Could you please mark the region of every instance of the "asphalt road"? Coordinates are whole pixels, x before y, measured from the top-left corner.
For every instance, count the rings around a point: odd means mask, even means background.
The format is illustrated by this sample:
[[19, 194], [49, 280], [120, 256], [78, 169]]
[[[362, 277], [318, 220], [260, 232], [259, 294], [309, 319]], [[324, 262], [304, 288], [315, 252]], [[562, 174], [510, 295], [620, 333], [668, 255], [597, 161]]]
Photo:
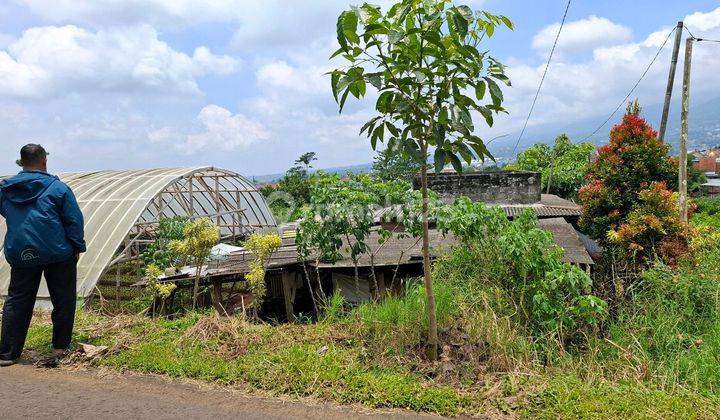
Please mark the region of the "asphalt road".
[[307, 401], [289, 400], [249, 395], [240, 391], [172, 380], [160, 377], [99, 371], [95, 370], [43, 369], [28, 365], [17, 365], [0, 369], [0, 419], [154, 419], [260, 419], [264, 420], [281, 419], [357, 419], [394, 418], [398, 419], [433, 418], [408, 412], [381, 412]]

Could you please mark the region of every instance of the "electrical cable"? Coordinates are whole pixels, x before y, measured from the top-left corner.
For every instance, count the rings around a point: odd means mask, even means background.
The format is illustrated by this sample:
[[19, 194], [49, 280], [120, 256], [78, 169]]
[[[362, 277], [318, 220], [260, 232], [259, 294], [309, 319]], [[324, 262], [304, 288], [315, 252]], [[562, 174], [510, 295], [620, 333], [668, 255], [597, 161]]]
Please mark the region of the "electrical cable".
[[617, 112], [627, 101], [631, 96], [647, 74], [652, 66], [655, 62], [663, 49], [666, 45], [668, 41], [677, 28], [674, 28], [667, 36], [665, 40], [658, 50], [654, 57], [644, 71], [639, 79], [634, 85], [629, 92], [605, 121], [596, 129], [589, 135], [585, 137], [582, 141], [583, 142], [589, 139], [601, 130], [614, 116]]
[[534, 109], [549, 68], [561, 33], [565, 23], [572, 0], [568, 0], [560, 25], [558, 32], [555, 39], [544, 71], [529, 112], [525, 121], [523, 127], [514, 147], [512, 155], [513, 157], [515, 155], [518, 146], [526, 130], [530, 118]]

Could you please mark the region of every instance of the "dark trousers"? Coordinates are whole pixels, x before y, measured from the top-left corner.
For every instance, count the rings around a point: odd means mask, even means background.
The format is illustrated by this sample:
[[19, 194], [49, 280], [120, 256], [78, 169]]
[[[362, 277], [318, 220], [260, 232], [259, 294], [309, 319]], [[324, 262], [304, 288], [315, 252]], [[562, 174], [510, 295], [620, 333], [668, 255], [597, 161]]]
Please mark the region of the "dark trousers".
[[42, 275], [44, 273], [53, 307], [51, 316], [53, 327], [52, 344], [55, 349], [66, 349], [70, 346], [76, 306], [76, 262], [73, 258], [71, 261], [36, 267], [24, 268], [12, 268], [8, 294], [3, 308], [2, 325], [0, 340], [0, 360], [15, 360], [21, 356], [31, 320]]

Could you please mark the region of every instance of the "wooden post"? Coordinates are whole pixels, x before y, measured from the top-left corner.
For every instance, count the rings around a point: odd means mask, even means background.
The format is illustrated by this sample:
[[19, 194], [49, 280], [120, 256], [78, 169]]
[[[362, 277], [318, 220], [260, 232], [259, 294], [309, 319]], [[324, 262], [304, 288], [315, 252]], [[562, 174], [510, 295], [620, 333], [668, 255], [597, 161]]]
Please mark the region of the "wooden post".
[[691, 63], [694, 38], [689, 36], [686, 41], [685, 59], [684, 68], [682, 98], [681, 121], [680, 156], [679, 159], [679, 208], [682, 220], [687, 222], [688, 218], [687, 187], [687, 146], [689, 134], [688, 122], [690, 87]]
[[379, 300], [383, 300], [387, 294], [387, 292], [385, 280], [385, 272], [381, 270], [376, 275], [378, 284], [379, 292]]
[[292, 287], [294, 287], [294, 280], [291, 276], [291, 273], [286, 269], [282, 271], [282, 280], [284, 300], [287, 317], [289, 322], [295, 322], [296, 319], [294, 314], [294, 310], [292, 296]]
[[662, 141], [664, 141], [666, 132], [667, 122], [672, 94], [680, 45], [683, 28], [683, 22], [679, 21], [676, 28], [675, 39], [672, 55], [670, 70], [668, 78], [665, 100], [661, 120], [658, 138]]

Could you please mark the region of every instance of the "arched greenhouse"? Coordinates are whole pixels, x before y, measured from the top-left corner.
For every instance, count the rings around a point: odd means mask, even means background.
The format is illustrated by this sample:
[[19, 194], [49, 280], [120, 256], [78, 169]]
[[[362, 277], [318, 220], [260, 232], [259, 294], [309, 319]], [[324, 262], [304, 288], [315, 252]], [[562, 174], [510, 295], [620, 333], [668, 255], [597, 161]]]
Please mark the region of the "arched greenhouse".
[[[125, 171], [107, 171], [61, 174], [60, 179], [69, 185], [74, 192], [85, 218], [85, 234], [87, 249], [78, 262], [78, 295], [85, 298], [92, 293], [100, 277], [116, 263], [138, 257], [142, 244], [151, 241], [161, 219], [179, 216], [191, 219], [207, 217], [219, 226], [223, 240], [240, 239], [255, 231], [276, 230], [276, 223], [264, 198], [249, 181], [237, 173], [212, 167], [195, 168], [172, 168]], [[10, 277], [10, 268], [3, 256], [0, 260], [0, 292], [6, 296]], [[38, 294], [39, 301], [50, 299], [44, 281]], [[4, 238], [6, 227], [3, 219], [0, 223], [0, 238]]]

